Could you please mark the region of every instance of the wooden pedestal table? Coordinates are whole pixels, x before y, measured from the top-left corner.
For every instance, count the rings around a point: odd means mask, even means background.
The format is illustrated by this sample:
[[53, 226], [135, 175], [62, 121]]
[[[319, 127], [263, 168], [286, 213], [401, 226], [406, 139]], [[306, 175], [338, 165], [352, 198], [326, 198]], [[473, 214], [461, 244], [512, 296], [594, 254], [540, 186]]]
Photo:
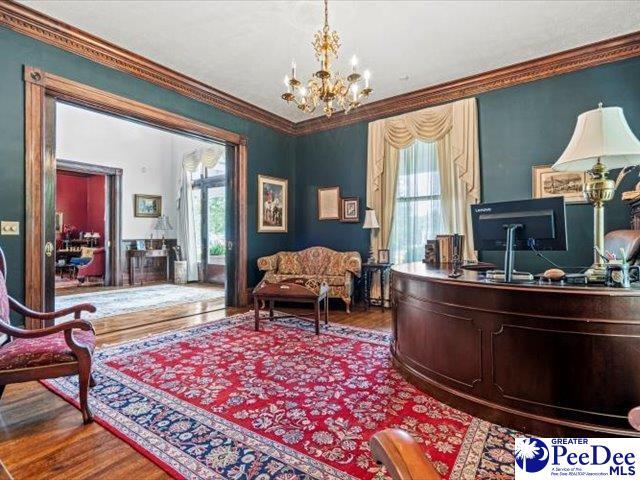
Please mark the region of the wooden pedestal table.
[[[324, 301], [324, 317], [325, 325], [328, 325], [329, 309], [329, 303], [328, 296], [329, 288], [326, 283], [321, 284], [317, 292], [306, 287], [301, 279], [293, 279], [282, 282], [276, 283], [270, 283], [262, 282], [255, 288], [253, 292], [255, 316], [255, 330], [259, 332], [260, 320], [260, 302], [268, 302], [269, 306], [269, 319], [273, 321], [274, 315], [274, 305], [276, 301], [299, 303], [310, 303], [314, 305], [314, 313], [312, 318], [315, 322], [315, 332], [317, 336], [320, 332], [320, 318], [321, 314], [320, 309], [321, 302]], [[277, 318], [309, 318], [309, 315], [285, 315]]]

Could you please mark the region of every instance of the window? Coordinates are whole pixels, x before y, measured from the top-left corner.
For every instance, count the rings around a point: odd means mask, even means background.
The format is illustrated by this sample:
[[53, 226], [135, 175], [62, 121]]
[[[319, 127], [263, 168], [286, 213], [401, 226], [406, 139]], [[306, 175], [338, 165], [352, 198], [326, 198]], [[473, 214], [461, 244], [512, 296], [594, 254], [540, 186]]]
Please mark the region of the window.
[[438, 168], [436, 143], [416, 141], [413, 145], [399, 151], [395, 207], [394, 211], [390, 242], [391, 257], [394, 263], [401, 263], [419, 261], [424, 257], [424, 246], [427, 239], [434, 239], [436, 235], [444, 233], [444, 227], [441, 209], [440, 190], [440, 180]]

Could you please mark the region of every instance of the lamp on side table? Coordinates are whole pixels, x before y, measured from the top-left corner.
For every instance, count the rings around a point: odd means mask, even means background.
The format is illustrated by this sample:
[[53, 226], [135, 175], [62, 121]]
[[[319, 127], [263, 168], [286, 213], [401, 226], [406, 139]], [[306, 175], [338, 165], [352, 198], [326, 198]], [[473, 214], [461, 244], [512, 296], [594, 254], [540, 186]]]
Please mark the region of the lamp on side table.
[[[375, 210], [371, 209], [367, 209], [365, 213], [365, 219], [363, 225], [363, 229], [378, 229], [380, 228], [378, 220], [376, 216]], [[369, 255], [368, 262], [371, 263], [375, 261], [373, 248], [373, 244], [374, 243], [370, 242], [370, 250]]]

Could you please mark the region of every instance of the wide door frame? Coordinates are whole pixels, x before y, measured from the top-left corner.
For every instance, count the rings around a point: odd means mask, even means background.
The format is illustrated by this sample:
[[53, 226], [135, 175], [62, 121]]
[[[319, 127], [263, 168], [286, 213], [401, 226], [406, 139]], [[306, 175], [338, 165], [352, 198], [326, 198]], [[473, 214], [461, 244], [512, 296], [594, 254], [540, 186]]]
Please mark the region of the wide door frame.
[[[208, 140], [226, 143], [233, 146], [236, 152], [233, 158], [236, 173], [234, 184], [234, 225], [237, 236], [235, 240], [234, 305], [246, 306], [247, 295], [247, 137], [145, 104], [58, 76], [30, 66], [25, 66], [24, 72], [25, 90], [25, 172], [26, 176], [25, 267], [25, 304], [33, 309], [39, 310], [45, 307], [45, 223], [47, 219], [45, 213], [45, 171], [47, 164], [45, 151], [46, 115], [45, 102], [48, 97], [138, 121], [175, 132], [199, 137]], [[40, 322], [26, 319], [26, 328], [37, 328], [41, 326]]]

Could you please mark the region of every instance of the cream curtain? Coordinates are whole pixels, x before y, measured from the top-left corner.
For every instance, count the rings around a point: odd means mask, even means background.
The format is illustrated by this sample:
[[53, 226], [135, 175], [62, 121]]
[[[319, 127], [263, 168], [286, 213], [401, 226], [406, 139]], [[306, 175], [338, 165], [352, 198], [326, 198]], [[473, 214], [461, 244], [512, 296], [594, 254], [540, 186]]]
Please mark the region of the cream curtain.
[[436, 142], [441, 182], [441, 199], [445, 228], [450, 233], [465, 234], [465, 255], [468, 259], [476, 257], [472, 249], [469, 205], [480, 201], [480, 181], [476, 102], [475, 97], [369, 123], [367, 170], [367, 206], [376, 210], [380, 223], [380, 229], [372, 231], [371, 241], [373, 250], [389, 248], [389, 244], [395, 199], [395, 184], [397, 177], [399, 150], [409, 146], [418, 140]]

